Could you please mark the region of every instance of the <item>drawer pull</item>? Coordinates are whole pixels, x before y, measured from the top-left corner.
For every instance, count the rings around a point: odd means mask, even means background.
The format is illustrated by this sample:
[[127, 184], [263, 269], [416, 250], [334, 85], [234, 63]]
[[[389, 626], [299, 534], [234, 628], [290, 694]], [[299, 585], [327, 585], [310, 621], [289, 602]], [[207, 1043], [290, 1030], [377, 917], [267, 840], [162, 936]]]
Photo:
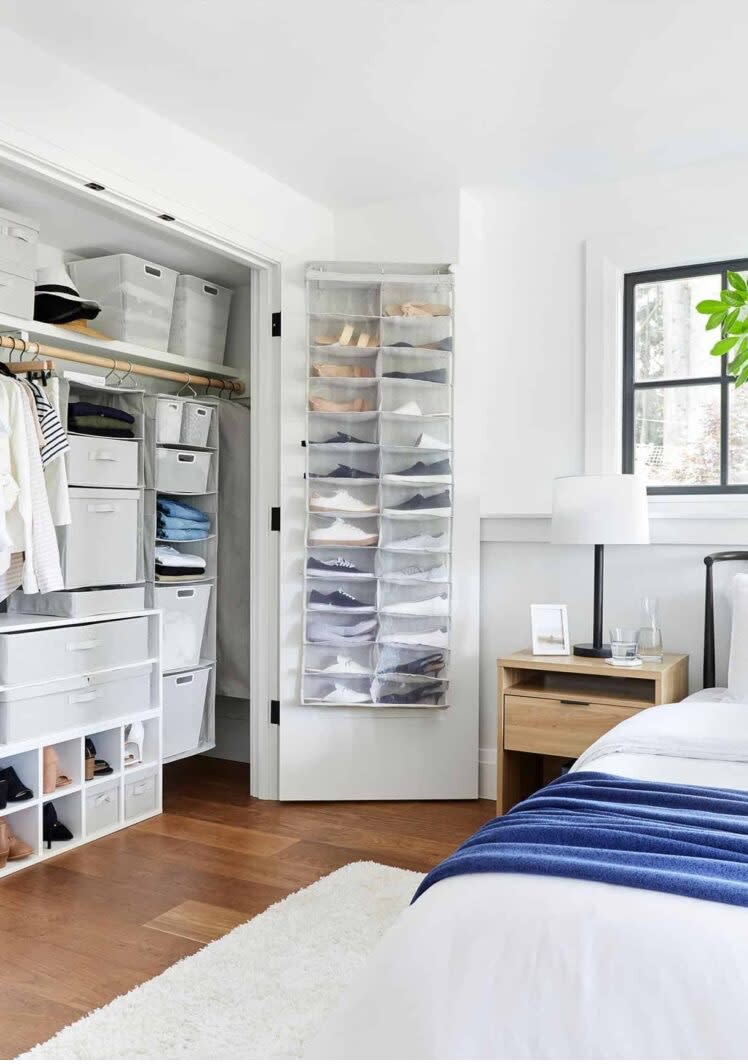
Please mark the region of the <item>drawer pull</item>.
[[588, 706], [591, 704], [589, 702], [577, 700], [569, 699], [560, 699], [560, 704], [565, 705], [571, 705]]
[[105, 461], [114, 462], [118, 461], [117, 457], [110, 452], [106, 451], [91, 451], [88, 456], [90, 461]]
[[114, 513], [119, 512], [119, 506], [108, 504], [88, 504], [87, 508], [87, 512], [92, 513]]
[[68, 700], [70, 704], [74, 704], [90, 702], [96, 700], [100, 697], [100, 693], [97, 691], [90, 691], [79, 694], [71, 694]]
[[145, 782], [141, 784], [136, 784], [132, 786], [131, 795], [133, 797], [139, 797], [143, 795], [148, 789], [148, 784], [149, 783]]
[[85, 651], [94, 649], [101, 645], [100, 640], [94, 639], [92, 640], [82, 641], [78, 643], [66, 643], [66, 651]]
[[180, 463], [194, 463], [195, 459], [195, 455], [188, 453], [177, 453], [177, 461]]
[[112, 795], [109, 793], [96, 797], [95, 804], [98, 806], [106, 804], [111, 804], [112, 800]]

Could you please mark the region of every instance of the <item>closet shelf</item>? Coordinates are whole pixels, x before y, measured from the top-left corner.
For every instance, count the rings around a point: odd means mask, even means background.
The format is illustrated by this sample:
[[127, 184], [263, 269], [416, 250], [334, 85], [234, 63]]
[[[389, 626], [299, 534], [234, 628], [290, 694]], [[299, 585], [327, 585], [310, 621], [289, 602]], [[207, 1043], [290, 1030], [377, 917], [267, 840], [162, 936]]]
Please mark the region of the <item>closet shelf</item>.
[[163, 676], [171, 675], [203, 669], [216, 664], [215, 658], [200, 658], [198, 664], [194, 665], [179, 665], [163, 670]]

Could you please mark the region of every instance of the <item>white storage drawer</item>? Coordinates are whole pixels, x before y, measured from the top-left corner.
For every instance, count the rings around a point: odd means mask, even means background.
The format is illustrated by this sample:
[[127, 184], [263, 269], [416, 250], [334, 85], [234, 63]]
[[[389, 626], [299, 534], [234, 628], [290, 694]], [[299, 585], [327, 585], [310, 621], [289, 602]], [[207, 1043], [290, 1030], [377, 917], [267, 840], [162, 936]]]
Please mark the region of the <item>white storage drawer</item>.
[[183, 405], [181, 432], [180, 442], [190, 446], [203, 447], [208, 445], [213, 411], [211, 406], [195, 402], [186, 401]]
[[62, 591], [43, 594], [25, 594], [17, 591], [11, 598], [10, 605], [12, 613], [30, 613], [42, 616], [50, 616], [76, 618], [106, 614], [136, 612], [145, 609], [145, 588], [142, 586], [83, 591]]
[[138, 487], [139, 479], [139, 441], [95, 436], [88, 436], [69, 434], [68, 479], [70, 485], [79, 486], [134, 488]]
[[211, 452], [202, 452], [184, 451], [159, 447], [157, 451], [156, 488], [163, 492], [203, 494], [207, 491], [212, 457]]
[[165, 587], [154, 587], [154, 606], [162, 611], [162, 669], [166, 671], [174, 668], [193, 667], [199, 664], [209, 602], [212, 588], [210, 584], [200, 584], [193, 586]]
[[94, 790], [86, 789], [85, 798], [85, 821], [87, 838], [114, 828], [119, 820], [119, 783], [98, 787]]
[[178, 398], [171, 399], [159, 398], [157, 402], [157, 443], [171, 444], [178, 445], [181, 441], [181, 433], [184, 402]]
[[164, 676], [163, 681], [163, 756], [167, 757], [191, 750], [197, 747], [200, 741], [203, 717], [208, 683], [212, 667], [208, 666], [200, 669]]
[[156, 811], [158, 807], [158, 784], [156, 772], [151, 772], [134, 779], [128, 779], [125, 784], [125, 819], [129, 820]]
[[0, 634], [0, 683], [8, 685], [37, 682], [145, 661], [149, 658], [148, 617], [137, 617], [75, 626], [63, 626]]
[[115, 717], [147, 710], [151, 704], [151, 691], [152, 665], [137, 665], [93, 674], [40, 683], [21, 685], [0, 690], [0, 742], [6, 743], [42, 739], [51, 733], [76, 728], [94, 730], [98, 725]]
[[0, 208], [0, 271], [4, 271], [32, 282], [32, 293], [36, 278], [38, 237], [39, 233], [39, 223], [35, 221]]
[[232, 292], [231, 290], [190, 275], [179, 275], [176, 282], [173, 313], [169, 341], [169, 351], [186, 357], [223, 363]]
[[68, 269], [82, 297], [100, 302], [102, 309], [96, 320], [96, 329], [115, 339], [161, 350], [167, 350], [170, 329], [177, 272], [128, 254], [120, 254], [68, 263]]
[[140, 527], [140, 494], [139, 490], [73, 488], [70, 492], [72, 524], [61, 531], [63, 571], [66, 589], [136, 583], [139, 579]]
[[6, 314], [27, 319], [33, 318], [35, 285], [33, 279], [23, 278], [11, 273], [0, 270], [0, 313]]

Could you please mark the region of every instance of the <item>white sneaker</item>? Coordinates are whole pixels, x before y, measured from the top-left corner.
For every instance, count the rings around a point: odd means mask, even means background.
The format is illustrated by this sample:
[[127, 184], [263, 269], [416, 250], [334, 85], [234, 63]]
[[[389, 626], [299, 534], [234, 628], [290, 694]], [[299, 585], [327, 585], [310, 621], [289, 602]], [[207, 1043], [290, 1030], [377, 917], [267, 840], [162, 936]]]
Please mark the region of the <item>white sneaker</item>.
[[349, 688], [343, 685], [336, 684], [333, 690], [323, 697], [320, 701], [347, 704], [353, 704], [371, 702], [371, 691], [363, 693]]
[[377, 504], [370, 505], [355, 497], [345, 490], [341, 489], [330, 496], [326, 496], [316, 491], [312, 493], [309, 502], [309, 507], [311, 511], [322, 512], [328, 511], [337, 512], [362, 513], [377, 512]]
[[417, 439], [416, 443], [416, 447], [420, 449], [433, 450], [449, 450], [451, 446], [447, 443], [445, 443], [426, 433], [421, 433]]
[[375, 630], [377, 626], [376, 618], [358, 622], [352, 625], [337, 624], [327, 620], [319, 621], [310, 616], [308, 620], [307, 631], [308, 641], [342, 645], [346, 643], [355, 644], [373, 641]]
[[421, 616], [447, 616], [449, 612], [449, 600], [447, 592], [432, 598], [420, 601], [396, 603], [385, 607], [382, 612], [391, 614]]
[[422, 411], [418, 404], [414, 401], [409, 401], [392, 411], [395, 414], [411, 416], [422, 416]]
[[341, 655], [337, 655], [336, 661], [325, 667], [315, 671], [322, 673], [327, 673], [351, 675], [370, 675], [370, 670], [351, 659]]
[[448, 648], [448, 633], [447, 629], [438, 628], [427, 632], [406, 632], [380, 636], [380, 643], [392, 643], [404, 645], [433, 646], [439, 648]]
[[394, 541], [386, 545], [388, 550], [399, 551], [443, 551], [447, 549], [448, 539], [447, 532], [433, 534], [419, 534]]
[[327, 527], [311, 530], [309, 534], [309, 545], [324, 544], [346, 546], [369, 546], [376, 545], [378, 541], [378, 534], [366, 531], [341, 519], [337, 519]]
[[431, 582], [446, 582], [448, 579], [448, 568], [446, 564], [437, 565], [429, 568], [422, 565], [414, 564], [396, 572], [386, 575], [388, 580], [395, 583], [402, 582], [430, 581]]

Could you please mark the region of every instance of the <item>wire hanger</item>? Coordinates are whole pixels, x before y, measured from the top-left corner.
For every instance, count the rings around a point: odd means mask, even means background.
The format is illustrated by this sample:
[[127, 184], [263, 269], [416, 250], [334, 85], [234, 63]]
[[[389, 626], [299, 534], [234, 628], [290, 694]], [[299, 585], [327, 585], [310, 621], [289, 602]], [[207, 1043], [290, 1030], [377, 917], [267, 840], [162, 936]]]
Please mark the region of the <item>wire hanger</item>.
[[177, 393], [178, 396], [182, 395], [185, 389], [189, 389], [190, 394], [195, 398], [197, 398], [197, 393], [192, 385], [191, 381], [192, 379], [189, 373], [185, 374], [187, 379]]

